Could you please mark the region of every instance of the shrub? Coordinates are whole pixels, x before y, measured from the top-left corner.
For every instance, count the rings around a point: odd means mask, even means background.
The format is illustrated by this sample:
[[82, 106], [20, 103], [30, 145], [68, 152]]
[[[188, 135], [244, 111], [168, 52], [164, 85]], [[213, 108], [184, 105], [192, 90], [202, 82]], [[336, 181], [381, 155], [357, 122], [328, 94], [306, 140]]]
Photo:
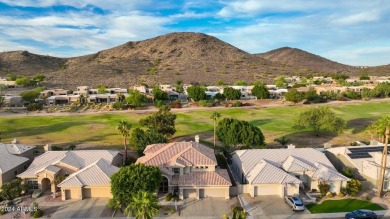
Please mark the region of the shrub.
[[120, 110], [124, 108], [124, 104], [121, 102], [116, 102], [112, 104], [112, 107], [117, 110]]
[[175, 209], [174, 208], [170, 208], [169, 212], [170, 214], [174, 214], [175, 213]]
[[35, 218], [39, 218], [42, 217], [44, 213], [43, 210], [39, 209], [38, 209], [33, 213], [33, 217]]
[[348, 194], [352, 196], [356, 196], [358, 191], [359, 192], [362, 188], [362, 186], [360, 181], [355, 179], [351, 179], [351, 180], [347, 182], [347, 184], [346, 189]]
[[52, 151], [63, 151], [63, 148], [58, 146], [52, 146]]
[[212, 100], [201, 100], [198, 102], [199, 106], [206, 107], [212, 107], [214, 106], [216, 102], [215, 102]]
[[243, 106], [243, 103], [241, 101], [237, 101], [233, 103], [232, 106], [233, 107], [239, 107]]
[[0, 211], [0, 215], [3, 215], [7, 213], [7, 211], [3, 208], [1, 208]]
[[364, 198], [368, 201], [371, 201], [372, 197], [368, 195], [369, 196], [367, 196]]
[[[171, 201], [173, 197], [174, 196], [170, 193], [168, 193], [165, 197], [166, 202], [167, 201]], [[165, 210], [165, 209], [164, 208], [164, 210]]]
[[43, 109], [43, 105], [38, 103], [32, 103], [28, 105], [27, 108], [28, 111], [38, 111]]
[[332, 193], [328, 193], [327, 196], [329, 198], [333, 198], [334, 197]]
[[353, 178], [354, 176], [352, 169], [345, 167], [342, 169], [342, 174], [347, 177], [349, 178]]
[[351, 142], [350, 145], [351, 146], [358, 146], [358, 144], [355, 140], [355, 142]]
[[337, 195], [340, 197], [344, 197], [345, 195], [341, 192]]
[[322, 196], [324, 196], [328, 193], [330, 189], [330, 185], [325, 183], [320, 182], [318, 185], [319, 190]]
[[341, 187], [340, 189], [340, 193], [344, 194], [344, 195], [348, 194], [347, 191], [346, 187]]
[[181, 108], [182, 107], [181, 103], [177, 100], [173, 101], [171, 104], [170, 102], [170, 107], [173, 108]]

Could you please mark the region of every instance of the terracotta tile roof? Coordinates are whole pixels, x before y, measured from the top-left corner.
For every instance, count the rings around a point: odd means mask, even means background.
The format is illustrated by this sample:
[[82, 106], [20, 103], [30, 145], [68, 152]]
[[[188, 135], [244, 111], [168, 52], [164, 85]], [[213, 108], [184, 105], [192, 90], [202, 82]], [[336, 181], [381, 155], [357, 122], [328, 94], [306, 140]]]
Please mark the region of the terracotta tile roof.
[[176, 175], [172, 177], [172, 185], [185, 186], [232, 186], [229, 176], [226, 169], [216, 169], [214, 173], [214, 171], [212, 171], [192, 172], [187, 174], [181, 175]]
[[142, 163], [146, 165], [165, 166], [168, 164], [177, 164], [186, 166], [201, 165], [218, 165], [213, 150], [201, 144], [194, 142], [172, 142], [174, 143], [163, 144], [159, 144], [151, 145], [146, 147], [146, 154], [142, 157], [137, 160], [137, 163]]
[[26, 178], [29, 177], [36, 177], [36, 174], [44, 170], [49, 166], [55, 166], [62, 163], [74, 168], [77, 170], [85, 167], [101, 159], [105, 159], [109, 163], [111, 164], [115, 156], [119, 154], [119, 151], [101, 150], [76, 150], [72, 151], [49, 151], [35, 158], [32, 163], [26, 171], [18, 175], [18, 177]]
[[83, 186], [110, 186], [110, 178], [113, 174], [119, 170], [119, 168], [110, 164], [105, 159], [101, 159], [93, 163], [86, 167], [70, 175], [63, 181], [57, 187], [62, 187]]

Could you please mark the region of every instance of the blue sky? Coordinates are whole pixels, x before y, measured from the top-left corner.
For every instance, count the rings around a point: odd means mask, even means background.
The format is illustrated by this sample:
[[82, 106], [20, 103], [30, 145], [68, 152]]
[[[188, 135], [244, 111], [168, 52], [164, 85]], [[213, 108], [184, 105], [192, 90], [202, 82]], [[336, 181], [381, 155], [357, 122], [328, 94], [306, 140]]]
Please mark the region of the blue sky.
[[34, 53], [65, 57], [70, 57], [93, 53], [131, 41], [141, 40], [172, 32], [200, 32], [212, 35], [250, 53], [259, 53], [286, 46], [299, 48], [341, 63], [360, 66], [365, 66], [390, 64], [390, 5], [388, 0], [345, 0], [339, 1], [317, 0], [164, 0], [20, 0], [0, 0], [0, 51], [27, 50]]

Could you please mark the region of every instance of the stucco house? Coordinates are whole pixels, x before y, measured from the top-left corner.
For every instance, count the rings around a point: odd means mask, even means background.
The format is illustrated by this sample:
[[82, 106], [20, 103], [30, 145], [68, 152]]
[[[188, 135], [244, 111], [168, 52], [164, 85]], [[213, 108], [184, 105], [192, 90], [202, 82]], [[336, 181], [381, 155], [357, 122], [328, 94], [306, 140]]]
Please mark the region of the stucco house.
[[297, 195], [302, 187], [306, 186], [310, 189], [318, 189], [319, 182], [329, 184], [331, 192], [340, 193], [340, 187], [345, 187], [349, 179], [338, 172], [323, 153], [312, 148], [299, 148], [289, 147], [289, 149], [260, 149], [238, 150], [233, 153], [232, 158], [232, 169], [239, 178], [240, 182], [245, 185], [244, 193], [248, 193], [253, 197], [263, 195], [277, 195], [282, 197], [288, 195]]
[[[41, 155], [35, 158], [29, 168], [17, 176], [23, 179], [26, 183], [31, 185], [33, 189], [40, 189], [46, 191], [56, 192], [60, 186], [62, 195], [62, 200], [71, 199], [82, 199], [92, 197], [111, 197], [111, 189], [109, 181], [109, 177], [119, 169], [116, 167], [122, 165], [122, 156], [118, 151], [102, 150], [76, 150], [72, 151], [48, 151]], [[67, 178], [57, 185], [56, 180], [58, 176], [64, 176]]]
[[217, 197], [230, 199], [229, 188], [232, 185], [227, 170], [218, 168], [214, 150], [197, 142], [190, 142], [176, 142], [164, 144], [155, 144], [147, 146], [144, 151], [145, 156], [139, 158], [136, 163], [141, 163], [148, 165], [158, 166], [161, 170], [163, 179], [159, 189], [159, 193], [171, 193], [178, 194], [180, 198], [192, 198]]
[[[384, 146], [377, 142], [377, 145], [348, 146], [342, 147], [328, 148], [327, 151], [333, 154], [348, 167], [352, 169], [356, 169], [358, 171], [359, 175], [366, 179], [370, 183], [370, 187], [377, 187], [377, 181], [380, 175], [380, 167], [383, 149], [384, 149]], [[387, 166], [385, 173], [385, 178], [383, 186], [383, 190], [387, 191], [390, 190], [390, 164], [388, 161]], [[390, 157], [388, 154], [387, 160], [390, 161]]]
[[11, 181], [20, 173], [26, 170], [28, 166], [33, 158], [34, 154], [34, 146], [21, 145], [16, 143], [8, 144], [4, 144], [0, 143], [0, 187], [3, 183]]

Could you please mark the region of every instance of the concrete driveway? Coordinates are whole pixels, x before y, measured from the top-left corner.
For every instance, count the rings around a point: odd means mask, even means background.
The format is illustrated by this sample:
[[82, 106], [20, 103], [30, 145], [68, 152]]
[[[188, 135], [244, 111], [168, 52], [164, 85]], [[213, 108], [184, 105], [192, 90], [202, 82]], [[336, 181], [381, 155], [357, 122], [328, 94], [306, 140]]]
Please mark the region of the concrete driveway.
[[61, 206], [56, 212], [51, 215], [51, 218], [99, 218], [108, 202], [108, 198], [88, 198], [90, 199], [86, 199], [78, 201], [73, 202], [67, 205]]
[[212, 198], [208, 197], [203, 199], [198, 200], [189, 198], [185, 199], [183, 204], [180, 209], [180, 216], [195, 216], [201, 218], [216, 218], [220, 219], [222, 213], [226, 213], [230, 216], [231, 210], [234, 206], [240, 205], [236, 197], [227, 200], [223, 198]]
[[289, 205], [285, 203], [284, 199], [279, 196], [263, 196], [251, 197], [247, 194], [244, 194], [243, 197], [246, 206], [248, 206], [244, 208], [248, 209], [249, 214], [256, 218], [278, 218], [278, 216], [290, 216], [294, 217], [305, 214], [305, 212], [297, 212], [293, 211]]

